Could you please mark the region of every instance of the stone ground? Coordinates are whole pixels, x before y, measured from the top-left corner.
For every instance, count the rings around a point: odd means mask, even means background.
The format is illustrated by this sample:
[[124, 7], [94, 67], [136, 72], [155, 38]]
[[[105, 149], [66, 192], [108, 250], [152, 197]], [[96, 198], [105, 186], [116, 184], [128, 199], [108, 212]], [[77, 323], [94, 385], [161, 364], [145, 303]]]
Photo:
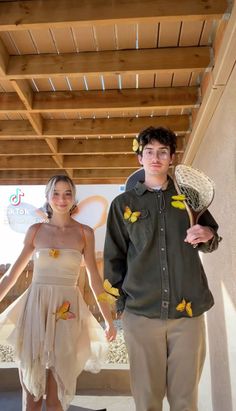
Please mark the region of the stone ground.
[[[117, 321], [114, 321], [117, 328], [117, 339], [109, 344], [109, 349], [106, 361], [107, 364], [127, 364], [128, 362], [128, 357], [125, 345], [124, 340], [123, 332], [120, 320], [115, 320]], [[0, 345], [0, 362], [14, 362], [14, 354], [12, 349], [10, 346], [6, 346]]]

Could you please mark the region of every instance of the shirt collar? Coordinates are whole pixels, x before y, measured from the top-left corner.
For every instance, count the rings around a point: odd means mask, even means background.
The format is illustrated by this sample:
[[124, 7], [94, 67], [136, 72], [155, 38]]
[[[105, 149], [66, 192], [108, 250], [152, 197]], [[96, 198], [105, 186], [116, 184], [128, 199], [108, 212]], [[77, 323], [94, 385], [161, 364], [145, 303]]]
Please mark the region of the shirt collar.
[[[136, 193], [138, 196], [142, 196], [146, 191], [155, 191], [147, 187], [144, 183], [145, 182], [138, 181], [140, 182], [137, 182], [134, 188]], [[174, 187], [174, 183], [171, 177], [169, 175], [168, 178], [168, 185], [165, 191], [166, 191], [173, 188]]]

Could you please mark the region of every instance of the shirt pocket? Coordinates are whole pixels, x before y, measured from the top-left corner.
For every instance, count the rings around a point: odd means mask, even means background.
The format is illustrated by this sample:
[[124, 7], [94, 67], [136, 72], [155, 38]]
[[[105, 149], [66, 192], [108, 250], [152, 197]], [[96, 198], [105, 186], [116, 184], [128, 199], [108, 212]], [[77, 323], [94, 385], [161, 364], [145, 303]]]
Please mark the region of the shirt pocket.
[[151, 217], [148, 209], [142, 209], [140, 210], [141, 214], [137, 220], [133, 223], [129, 221], [125, 222], [129, 236], [130, 240], [130, 246], [133, 247], [139, 252], [143, 250], [151, 239]]

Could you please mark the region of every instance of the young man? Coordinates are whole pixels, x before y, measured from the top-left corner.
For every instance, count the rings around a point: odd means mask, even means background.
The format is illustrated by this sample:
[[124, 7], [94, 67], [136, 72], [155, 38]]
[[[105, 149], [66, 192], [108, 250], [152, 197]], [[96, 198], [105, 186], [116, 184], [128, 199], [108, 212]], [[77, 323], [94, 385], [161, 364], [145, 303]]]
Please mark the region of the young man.
[[171, 411], [197, 411], [197, 397], [198, 385], [205, 357], [205, 329], [203, 313], [212, 307], [214, 303], [199, 256], [198, 251], [210, 252], [218, 247], [217, 223], [207, 210], [200, 218], [198, 224], [190, 228], [187, 211], [171, 206], [172, 196], [177, 194], [173, 181], [167, 174], [169, 167], [172, 163], [176, 147], [176, 136], [171, 130], [150, 127], [139, 134], [137, 141], [137, 150], [139, 161], [145, 172], [145, 181], [137, 183], [135, 187], [114, 199], [111, 205], [108, 217], [104, 256], [105, 262], [105, 276], [113, 286], [119, 288], [121, 296], [117, 303], [117, 310], [123, 312], [122, 316], [124, 333], [130, 364], [131, 389], [136, 405], [136, 411], [161, 411], [163, 399], [166, 395], [169, 402]]

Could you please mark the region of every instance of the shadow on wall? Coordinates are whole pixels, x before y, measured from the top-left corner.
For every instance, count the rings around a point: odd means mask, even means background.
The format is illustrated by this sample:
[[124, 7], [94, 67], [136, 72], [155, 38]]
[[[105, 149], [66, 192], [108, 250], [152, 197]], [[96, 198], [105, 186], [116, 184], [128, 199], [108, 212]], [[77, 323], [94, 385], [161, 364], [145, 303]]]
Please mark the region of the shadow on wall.
[[[215, 299], [215, 305], [207, 314], [208, 337], [210, 361], [211, 377], [212, 405], [212, 409], [215, 411], [234, 411], [232, 394], [233, 390], [231, 379], [229, 357], [229, 343], [227, 335], [227, 327], [225, 306], [226, 302], [223, 293], [223, 285], [227, 292], [234, 309], [236, 309], [236, 291], [235, 284], [232, 277], [227, 276], [223, 268], [218, 267], [212, 275], [213, 278], [210, 287]], [[210, 259], [206, 262], [204, 262], [205, 256], [203, 256], [203, 263], [207, 271], [211, 272], [212, 270]], [[219, 249], [216, 253], [223, 253]], [[235, 321], [236, 317], [229, 320]], [[209, 271], [207, 266], [207, 265], [209, 265]]]

